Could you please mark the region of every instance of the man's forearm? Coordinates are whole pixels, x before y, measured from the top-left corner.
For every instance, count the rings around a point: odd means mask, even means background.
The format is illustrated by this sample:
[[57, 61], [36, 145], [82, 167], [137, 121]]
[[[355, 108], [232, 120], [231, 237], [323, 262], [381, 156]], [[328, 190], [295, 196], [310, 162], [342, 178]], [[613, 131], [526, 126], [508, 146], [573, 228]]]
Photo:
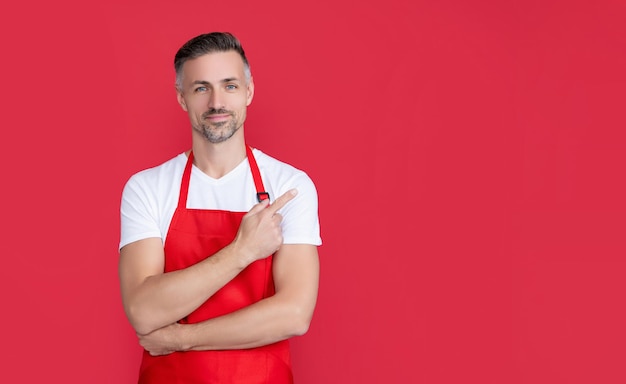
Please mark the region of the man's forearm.
[[139, 335], [139, 342], [141, 346], [153, 355], [165, 355], [173, 352], [186, 351], [247, 349], [271, 344], [306, 332], [311, 318], [303, 317], [301, 312], [290, 304], [280, 303], [273, 296], [233, 313], [194, 324], [184, 324], [174, 323], [145, 335]]
[[246, 349], [270, 344], [306, 333], [310, 323], [312, 314], [296, 302], [279, 296], [272, 296], [236, 312], [195, 324], [186, 325], [180, 329], [181, 346], [186, 350], [207, 350]]
[[273, 274], [276, 291], [274, 295], [259, 301], [232, 313], [193, 324], [171, 324], [146, 335], [139, 335], [140, 344], [152, 354], [161, 355], [176, 351], [197, 350], [218, 350], [251, 348], [266, 345], [298, 335], [304, 334], [308, 329], [316, 305], [319, 281], [319, 261], [316, 246], [303, 244], [301, 245], [284, 245], [275, 255], [273, 261]]
[[233, 242], [212, 256], [190, 267], [175, 272], [163, 273], [165, 257], [161, 240], [153, 238], [141, 240], [124, 246], [120, 252], [120, 278], [125, 311], [131, 323], [139, 335], [145, 335], [177, 321], [191, 313], [251, 263], [275, 252], [283, 242], [281, 225], [282, 217], [277, 212], [298, 193], [293, 189], [278, 197], [270, 206], [268, 200], [264, 200], [254, 206], [243, 217]]
[[[158, 273], [146, 278], [131, 290], [133, 292], [126, 295], [125, 305], [128, 316], [138, 334], [147, 334], [155, 330], [177, 321], [191, 313], [244, 269], [246, 265], [237, 256], [232, 246], [227, 246], [219, 252], [197, 264], [188, 268], [167, 273]], [[137, 255], [128, 255], [129, 258]], [[125, 273], [122, 269], [119, 273]]]

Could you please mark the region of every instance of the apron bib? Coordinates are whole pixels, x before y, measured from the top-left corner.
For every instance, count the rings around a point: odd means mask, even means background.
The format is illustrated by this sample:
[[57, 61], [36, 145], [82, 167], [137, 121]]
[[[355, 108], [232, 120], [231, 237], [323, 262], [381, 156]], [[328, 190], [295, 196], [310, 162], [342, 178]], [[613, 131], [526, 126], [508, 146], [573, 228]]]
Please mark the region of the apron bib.
[[[265, 383], [278, 384], [289, 384], [293, 382], [290, 361], [288, 340], [284, 340], [267, 346], [241, 350], [175, 352], [164, 356], [152, 356], [145, 350], [140, 369], [139, 384], [185, 384], [234, 383], [257, 384]], [[165, 273], [189, 267], [213, 255], [233, 241], [245, 212], [235, 212], [219, 210], [187, 209], [186, 205], [194, 153], [190, 152], [182, 179], [179, 200], [168, 231], [165, 244]], [[178, 322], [184, 324], [195, 323], [233, 312], [274, 294], [274, 285], [272, 277], [272, 255], [251, 264], [192, 313]], [[259, 201], [269, 198], [264, 188], [257, 165], [250, 148], [245, 146]]]

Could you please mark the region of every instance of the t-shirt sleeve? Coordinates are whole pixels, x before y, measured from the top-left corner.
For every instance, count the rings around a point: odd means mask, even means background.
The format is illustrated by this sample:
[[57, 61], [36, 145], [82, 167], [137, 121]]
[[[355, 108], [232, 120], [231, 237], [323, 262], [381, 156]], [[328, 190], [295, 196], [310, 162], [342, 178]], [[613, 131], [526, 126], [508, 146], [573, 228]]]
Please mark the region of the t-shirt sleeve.
[[281, 195], [292, 188], [297, 188], [298, 194], [279, 211], [283, 217], [282, 227], [283, 231], [283, 244], [310, 244], [318, 246], [322, 244], [318, 214], [318, 198], [317, 191], [313, 182], [305, 173], [301, 172], [294, 176], [286, 186], [284, 190], [280, 191], [277, 197]]
[[140, 178], [135, 175], [129, 179], [123, 190], [120, 210], [121, 222], [121, 232], [119, 249], [128, 244], [140, 240], [153, 237], [162, 237], [157, 218], [158, 208], [155, 197], [148, 192], [150, 189], [143, 184]]

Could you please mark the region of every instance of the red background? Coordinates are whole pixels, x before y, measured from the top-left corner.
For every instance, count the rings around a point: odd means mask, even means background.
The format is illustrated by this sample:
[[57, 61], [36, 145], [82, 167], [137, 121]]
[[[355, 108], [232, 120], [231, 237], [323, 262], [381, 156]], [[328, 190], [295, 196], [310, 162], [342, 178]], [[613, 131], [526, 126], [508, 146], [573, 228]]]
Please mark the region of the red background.
[[245, 127], [250, 144], [307, 171], [318, 187], [323, 241], [319, 304], [309, 334], [291, 341], [297, 383], [626, 383], [625, 359], [626, 185], [625, 180], [626, 4], [622, 1], [443, 1], [401, 0], [360, 2], [206, 1], [24, 1], [3, 3], [0, 10], [2, 93], [2, 231], [0, 281], [3, 303], [1, 381], [15, 383], [134, 383], [141, 353], [122, 311], [117, 278], [118, 211], [122, 186], [132, 173], [166, 160], [190, 147], [189, 123], [175, 101], [172, 61], [176, 49], [193, 35], [214, 30], [232, 30], [244, 43], [256, 82], [256, 95]]

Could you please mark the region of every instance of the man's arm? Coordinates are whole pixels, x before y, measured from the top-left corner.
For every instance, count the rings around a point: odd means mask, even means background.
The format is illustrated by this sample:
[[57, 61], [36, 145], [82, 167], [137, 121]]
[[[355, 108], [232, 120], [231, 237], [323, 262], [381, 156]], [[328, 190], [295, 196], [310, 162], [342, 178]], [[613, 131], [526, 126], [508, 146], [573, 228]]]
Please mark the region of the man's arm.
[[212, 256], [186, 269], [164, 273], [164, 253], [161, 238], [148, 238], [124, 246], [120, 251], [119, 273], [123, 303], [128, 318], [137, 333], [143, 335], [178, 321], [192, 312], [251, 263], [272, 253], [282, 244], [281, 217], [276, 212], [295, 196], [295, 189], [279, 197], [270, 207], [266, 200], [254, 206], [244, 217], [234, 241]]
[[140, 335], [140, 344], [152, 354], [159, 355], [186, 350], [215, 350], [251, 348], [269, 344], [295, 336], [304, 334], [308, 329], [316, 303], [319, 279], [319, 260], [316, 246], [304, 244], [288, 244], [280, 247], [273, 260], [273, 274], [276, 291], [274, 295], [235, 312], [194, 324], [173, 324], [146, 335]]

